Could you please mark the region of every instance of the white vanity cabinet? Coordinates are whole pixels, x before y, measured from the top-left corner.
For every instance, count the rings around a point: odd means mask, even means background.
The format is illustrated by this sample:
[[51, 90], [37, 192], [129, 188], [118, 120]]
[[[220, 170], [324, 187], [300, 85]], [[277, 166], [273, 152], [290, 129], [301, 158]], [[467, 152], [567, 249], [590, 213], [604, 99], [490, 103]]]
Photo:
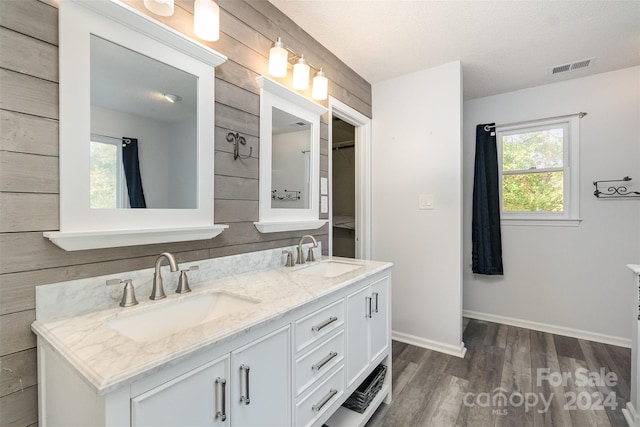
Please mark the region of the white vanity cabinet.
[[[229, 356], [227, 355], [186, 373], [174, 379], [131, 398], [131, 425], [137, 427], [209, 426], [228, 426], [229, 400], [228, 402], [229, 380]], [[140, 388], [140, 384], [132, 389]]]
[[347, 321], [348, 325], [347, 346], [348, 359], [347, 368], [347, 384], [350, 385], [389, 347], [390, 339], [390, 323], [389, 286], [390, 278], [386, 276], [367, 286], [347, 296]]
[[[287, 326], [234, 351], [230, 354], [192, 370], [169, 381], [131, 398], [131, 425], [137, 427], [216, 426], [246, 427], [253, 426], [271, 426], [278, 427], [290, 425], [289, 349], [289, 327]], [[145, 387], [145, 380], [133, 385], [133, 391]]]
[[[73, 353], [66, 357], [48, 341], [38, 335], [38, 357], [40, 426], [154, 426], [269, 427], [306, 426], [363, 426], [384, 398], [388, 404], [391, 398], [390, 311], [390, 271], [388, 267], [375, 273], [341, 285], [333, 285], [334, 289], [289, 310], [278, 314], [261, 324], [240, 326], [232, 333], [224, 338], [182, 355], [179, 359], [170, 359], [160, 367], [151, 367], [137, 371], [130, 378], [101, 388], [93, 382], [90, 375], [83, 376], [74, 364]], [[365, 413], [361, 415], [340, 406], [380, 363], [387, 365], [387, 375], [381, 390]], [[291, 279], [297, 281], [304, 277], [291, 270]], [[134, 353], [125, 355], [131, 360], [139, 356]]]
[[288, 325], [276, 331], [231, 353], [231, 378], [230, 413], [231, 427], [257, 426], [272, 427], [280, 427], [290, 425], [291, 382], [290, 377], [290, 328]]
[[294, 426], [305, 427], [314, 425], [344, 393], [345, 389], [344, 372], [345, 348], [345, 302], [343, 297], [299, 319], [295, 323], [295, 346], [294, 385], [295, 393]]

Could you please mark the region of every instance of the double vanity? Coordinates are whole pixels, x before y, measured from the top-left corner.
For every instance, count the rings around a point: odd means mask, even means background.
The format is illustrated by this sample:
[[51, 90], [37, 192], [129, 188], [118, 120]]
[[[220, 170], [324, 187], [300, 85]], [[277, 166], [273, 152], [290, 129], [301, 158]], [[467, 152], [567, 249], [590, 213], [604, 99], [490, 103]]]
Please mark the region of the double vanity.
[[[391, 400], [390, 311], [391, 263], [336, 258], [321, 259], [318, 246], [302, 248], [302, 239], [297, 246], [178, 264], [170, 253], [160, 254], [153, 268], [36, 287], [36, 320], [31, 327], [38, 339], [39, 426], [316, 426], [363, 425], [383, 400]], [[44, 236], [66, 251], [210, 240], [230, 227], [214, 222], [214, 188], [215, 70], [227, 57], [117, 0], [61, 0], [59, 5], [60, 111], [60, 231], [45, 231]], [[328, 109], [266, 76], [257, 77], [255, 84], [260, 93], [259, 210], [254, 225], [259, 233], [317, 230], [328, 222], [320, 217], [320, 118]], [[363, 414], [341, 406], [373, 374], [377, 392]], [[236, 141], [233, 162], [250, 157], [237, 151], [244, 137], [231, 128], [226, 141]], [[305, 255], [310, 264], [294, 264]], [[154, 174], [168, 170], [180, 172], [173, 175]], [[171, 268], [161, 266], [166, 258]]]
[[[139, 304], [120, 308], [121, 286], [106, 286], [107, 276], [37, 287], [37, 319], [32, 328], [38, 337], [40, 425], [145, 426], [312, 426], [363, 425], [383, 400], [391, 400], [390, 311], [391, 263], [334, 258], [288, 267], [284, 266], [286, 256], [281, 249], [201, 261], [198, 270], [190, 272], [192, 293], [175, 294], [179, 273], [163, 272], [167, 298], [155, 301], [148, 299], [153, 269], [124, 273], [133, 279]], [[383, 386], [363, 415], [340, 406], [381, 363], [388, 368]], [[85, 301], [81, 304], [66, 303], [67, 298]], [[191, 267], [186, 262], [180, 269]]]

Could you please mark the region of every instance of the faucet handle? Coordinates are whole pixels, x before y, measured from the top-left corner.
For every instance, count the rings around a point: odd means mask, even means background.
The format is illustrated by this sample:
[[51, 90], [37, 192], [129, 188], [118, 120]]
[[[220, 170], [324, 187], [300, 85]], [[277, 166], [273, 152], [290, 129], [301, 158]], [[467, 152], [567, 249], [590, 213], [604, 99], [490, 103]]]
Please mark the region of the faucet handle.
[[132, 279], [125, 279], [124, 281], [118, 278], [119, 279], [110, 279], [106, 281], [107, 286], [124, 283], [123, 294], [121, 301], [119, 305], [122, 307], [128, 307], [133, 306], [138, 304], [135, 294], [135, 289], [132, 283]]
[[293, 259], [293, 255], [292, 251], [288, 250], [284, 250], [283, 249], [282, 254], [287, 254], [287, 258], [285, 264], [286, 267], [292, 267], [295, 265]]
[[181, 270], [180, 275], [179, 282], [175, 292], [181, 294], [191, 292], [188, 279], [187, 272], [190, 271], [194, 271], [199, 270], [199, 265], [194, 265], [185, 270]]
[[[309, 262], [314, 262], [316, 261], [315, 256], [313, 251], [313, 247], [309, 247], [308, 251], [308, 255], [306, 261]], [[316, 247], [315, 245], [314, 247]]]

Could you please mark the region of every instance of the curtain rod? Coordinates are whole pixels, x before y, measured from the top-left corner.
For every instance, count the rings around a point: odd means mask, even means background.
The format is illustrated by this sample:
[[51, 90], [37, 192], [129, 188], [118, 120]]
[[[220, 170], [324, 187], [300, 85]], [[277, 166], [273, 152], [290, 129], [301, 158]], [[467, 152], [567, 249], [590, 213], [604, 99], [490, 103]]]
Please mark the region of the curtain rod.
[[506, 124], [492, 125], [485, 125], [484, 128], [485, 131], [490, 131], [492, 128], [519, 125], [545, 120], [548, 120], [561, 118], [570, 117], [578, 115], [580, 119], [588, 114], [585, 112], [580, 112], [578, 113], [570, 114], [557, 116], [549, 117], [539, 119], [510, 123]]
[[97, 133], [91, 133], [92, 136], [96, 136], [110, 138], [120, 140], [124, 139], [123, 138], [122, 136], [120, 137], [116, 137], [108, 135], [101, 134]]
[[131, 138], [121, 137], [116, 137], [108, 135], [101, 134], [95, 133], [91, 133], [91, 136], [97, 136], [105, 138], [115, 139], [116, 140], [121, 141], [125, 144], [127, 144], [127, 145], [131, 143]]

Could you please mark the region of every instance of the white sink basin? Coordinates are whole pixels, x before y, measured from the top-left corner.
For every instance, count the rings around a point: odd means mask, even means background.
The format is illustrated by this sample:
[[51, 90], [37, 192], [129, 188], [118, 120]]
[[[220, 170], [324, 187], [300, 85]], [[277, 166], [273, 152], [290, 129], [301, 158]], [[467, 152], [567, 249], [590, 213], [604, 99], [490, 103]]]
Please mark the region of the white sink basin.
[[260, 302], [258, 300], [222, 292], [207, 293], [187, 296], [181, 299], [173, 301], [163, 301], [135, 311], [127, 312], [126, 310], [119, 313], [105, 322], [107, 326], [136, 341], [142, 342], [163, 337], [238, 311], [251, 307]]
[[297, 273], [317, 276], [329, 278], [335, 277], [360, 268], [362, 267], [362, 265], [336, 261], [326, 261], [310, 265], [297, 270]]

